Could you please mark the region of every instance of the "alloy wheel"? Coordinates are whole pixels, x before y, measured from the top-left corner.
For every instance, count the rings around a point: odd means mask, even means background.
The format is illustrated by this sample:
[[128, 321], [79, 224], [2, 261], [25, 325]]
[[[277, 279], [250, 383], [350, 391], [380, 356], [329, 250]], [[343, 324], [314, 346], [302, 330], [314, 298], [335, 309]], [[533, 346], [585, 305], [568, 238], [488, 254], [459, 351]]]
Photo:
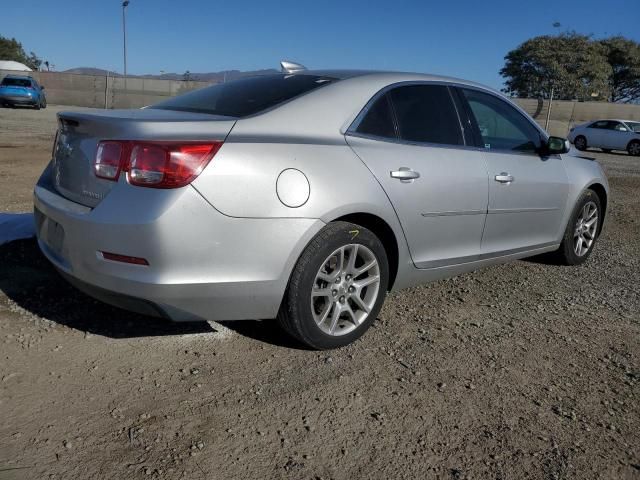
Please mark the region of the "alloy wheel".
[[640, 155], [640, 142], [634, 142], [629, 145], [629, 153], [632, 155], [636, 156]]
[[313, 317], [319, 328], [325, 333], [332, 336], [337, 336], [350, 333], [364, 323], [373, 308], [378, 297], [380, 285], [380, 266], [374, 253], [367, 247], [361, 244], [348, 244], [337, 249], [327, 257], [316, 274], [310, 298]]
[[574, 251], [577, 256], [580, 257], [584, 256], [591, 248], [595, 240], [598, 223], [598, 210], [596, 204], [590, 200], [583, 207], [577, 220], [574, 232]]

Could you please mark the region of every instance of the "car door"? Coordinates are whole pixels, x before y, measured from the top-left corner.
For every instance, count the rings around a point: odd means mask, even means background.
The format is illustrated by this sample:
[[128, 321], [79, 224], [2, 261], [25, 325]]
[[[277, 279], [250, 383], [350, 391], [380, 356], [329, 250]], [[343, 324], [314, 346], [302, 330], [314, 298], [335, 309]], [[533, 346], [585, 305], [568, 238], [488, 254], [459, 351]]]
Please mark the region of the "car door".
[[349, 144], [376, 177], [394, 206], [404, 231], [414, 264], [419, 268], [431, 268], [471, 261], [478, 258], [487, 205], [488, 191], [487, 171], [482, 152], [465, 146], [465, 135], [449, 88], [444, 84], [401, 84], [377, 95], [362, 112], [349, 130], [346, 137]]
[[608, 121], [604, 120], [601, 120], [594, 122], [587, 127], [586, 132], [587, 143], [588, 147], [601, 148], [603, 144], [604, 138], [606, 134], [604, 132], [607, 127]]
[[631, 139], [632, 134], [626, 126], [621, 122], [612, 120], [607, 122], [606, 128], [602, 130], [603, 133], [602, 148], [621, 150], [625, 150], [628, 143]]
[[546, 140], [541, 130], [519, 110], [504, 99], [491, 93], [471, 88], [461, 88], [462, 98], [466, 101], [465, 110], [470, 116], [487, 163], [489, 182], [489, 197], [487, 217], [482, 239], [481, 254], [485, 257], [497, 256], [557, 244], [564, 228], [561, 224], [569, 190], [569, 182], [562, 159], [559, 155], [540, 156], [539, 152], [542, 142]]

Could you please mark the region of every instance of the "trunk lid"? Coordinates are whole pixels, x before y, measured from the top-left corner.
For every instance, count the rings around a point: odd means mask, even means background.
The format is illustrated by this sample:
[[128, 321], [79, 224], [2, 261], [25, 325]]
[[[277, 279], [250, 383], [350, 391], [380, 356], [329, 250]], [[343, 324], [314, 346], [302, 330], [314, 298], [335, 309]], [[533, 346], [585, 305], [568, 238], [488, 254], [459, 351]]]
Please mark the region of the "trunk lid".
[[102, 140], [148, 140], [187, 141], [224, 140], [235, 124], [236, 118], [230, 117], [164, 110], [142, 109], [138, 110], [114, 110], [78, 112], [62, 112], [58, 114], [58, 131], [53, 151], [52, 166], [52, 180], [57, 192], [70, 200], [92, 208], [98, 205], [116, 184], [116, 182], [96, 177], [93, 168], [98, 143]]

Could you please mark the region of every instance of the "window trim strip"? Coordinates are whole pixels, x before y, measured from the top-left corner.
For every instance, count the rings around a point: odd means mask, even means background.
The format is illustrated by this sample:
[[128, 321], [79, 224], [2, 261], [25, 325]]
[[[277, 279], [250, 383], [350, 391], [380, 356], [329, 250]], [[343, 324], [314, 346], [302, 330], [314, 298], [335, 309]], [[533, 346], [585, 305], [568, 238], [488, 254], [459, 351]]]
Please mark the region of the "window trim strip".
[[[489, 149], [476, 145], [477, 139], [472, 138], [473, 144], [467, 143], [467, 139], [463, 132], [464, 145], [442, 144], [423, 142], [415, 142], [401, 139], [397, 130], [395, 139], [357, 132], [358, 127], [371, 107], [381, 96], [398, 87], [416, 85], [439, 85], [448, 87], [449, 91], [454, 90], [459, 91], [458, 95], [463, 95], [461, 89], [475, 90], [492, 96], [516, 109], [541, 135], [541, 140], [547, 142], [548, 134], [533, 120], [526, 113], [522, 108], [500, 95], [488, 89], [473, 85], [453, 81], [433, 80], [413, 80], [393, 83], [385, 86], [374, 94], [349, 126], [344, 135], [354, 137], [399, 144], [440, 148], [461, 149], [502, 154], [531, 156], [539, 158], [541, 156], [536, 152], [521, 152], [513, 150], [496, 148]], [[460, 123], [461, 119], [454, 97], [452, 98]], [[474, 123], [465, 110], [465, 115], [472, 124]], [[388, 99], [389, 103], [393, 108], [393, 103]], [[395, 115], [395, 109], [392, 113]]]

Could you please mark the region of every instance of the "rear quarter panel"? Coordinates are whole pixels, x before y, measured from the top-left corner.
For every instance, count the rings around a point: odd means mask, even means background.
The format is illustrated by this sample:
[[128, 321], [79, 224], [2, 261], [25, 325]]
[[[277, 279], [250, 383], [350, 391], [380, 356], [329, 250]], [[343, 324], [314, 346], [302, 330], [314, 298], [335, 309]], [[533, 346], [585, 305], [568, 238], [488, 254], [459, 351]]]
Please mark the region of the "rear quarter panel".
[[[385, 221], [393, 231], [398, 245], [398, 276], [393, 288], [402, 287], [406, 271], [414, 269], [408, 250], [405, 237], [395, 212], [385, 192], [372, 174], [340, 136], [335, 142], [317, 143], [289, 143], [284, 139], [280, 142], [233, 142], [233, 133], [206, 169], [192, 184], [214, 208], [223, 214], [232, 217], [259, 218], [308, 218], [319, 219], [327, 223], [349, 214], [364, 213], [375, 215]], [[276, 183], [282, 171], [291, 167], [305, 174], [309, 184], [309, 196], [304, 204], [296, 208], [288, 207], [279, 200]]]
[[[301, 217], [327, 219], [337, 215], [362, 211], [393, 219], [395, 214], [386, 195], [371, 173], [350, 148], [343, 139], [331, 144], [269, 143], [234, 143], [230, 137], [205, 171], [192, 183], [210, 203], [223, 214], [236, 217], [272, 218], [281, 217]], [[289, 207], [280, 201], [276, 187], [279, 175], [285, 170], [293, 168], [303, 173], [309, 184], [309, 198], [299, 207]]]

